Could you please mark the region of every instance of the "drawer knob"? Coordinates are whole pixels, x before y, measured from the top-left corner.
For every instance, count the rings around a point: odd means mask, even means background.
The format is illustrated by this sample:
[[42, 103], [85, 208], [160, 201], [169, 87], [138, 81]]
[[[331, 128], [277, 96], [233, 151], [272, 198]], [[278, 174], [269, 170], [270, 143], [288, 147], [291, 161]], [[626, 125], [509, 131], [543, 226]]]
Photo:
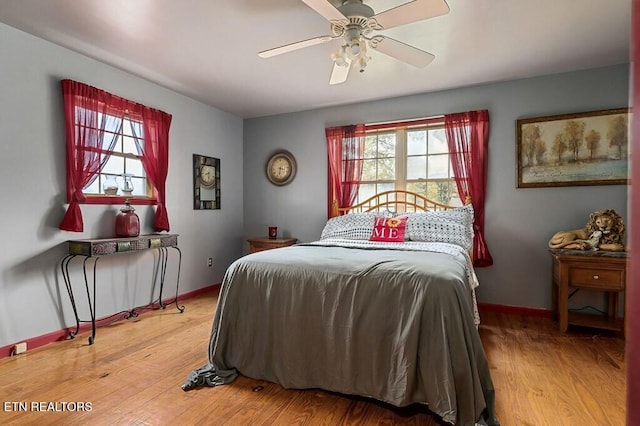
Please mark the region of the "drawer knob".
[[599, 278], [599, 276], [598, 275], [594, 275], [593, 278], [594, 280], [598, 280]]

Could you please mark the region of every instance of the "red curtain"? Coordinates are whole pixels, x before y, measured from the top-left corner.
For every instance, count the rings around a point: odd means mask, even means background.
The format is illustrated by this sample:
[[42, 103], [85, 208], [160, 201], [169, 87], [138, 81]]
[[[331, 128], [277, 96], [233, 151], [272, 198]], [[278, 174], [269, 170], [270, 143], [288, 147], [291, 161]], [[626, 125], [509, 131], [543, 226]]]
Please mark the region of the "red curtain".
[[474, 209], [474, 241], [473, 254], [474, 266], [482, 267], [491, 266], [493, 261], [484, 237], [485, 203], [488, 157], [489, 114], [487, 110], [481, 110], [445, 115], [445, 131], [459, 196], [463, 200], [470, 195]]
[[165, 204], [166, 196], [166, 180], [168, 172], [168, 146], [169, 132], [172, 116], [162, 111], [149, 108], [144, 108], [143, 113], [144, 137], [144, 147], [139, 144], [138, 137], [134, 138], [138, 152], [142, 157], [142, 162], [149, 181], [157, 191], [157, 207], [154, 222], [154, 229], [157, 231], [169, 231], [169, 222]]
[[362, 171], [362, 160], [364, 151], [365, 131], [365, 124], [325, 128], [328, 152], [328, 217], [336, 216], [338, 208], [351, 206], [355, 202], [358, 192]]
[[63, 80], [61, 83], [63, 92], [66, 134], [66, 183], [68, 208], [59, 229], [70, 231], [83, 231], [83, 221], [79, 204], [85, 201], [85, 197], [82, 191], [85, 186], [92, 182], [108, 158], [108, 156], [102, 155], [103, 150], [112, 150], [116, 139], [110, 135], [110, 141], [104, 146], [105, 129], [116, 129], [121, 123], [121, 118], [112, 112], [108, 106], [119, 102], [117, 98], [105, 92], [90, 86], [70, 80]]
[[[118, 129], [125, 116], [143, 121], [145, 146], [141, 147], [136, 139], [136, 144], [149, 181], [157, 191], [157, 208], [154, 226], [157, 231], [170, 229], [165, 205], [166, 189], [166, 179], [168, 168], [168, 137], [171, 115], [119, 97], [91, 86], [71, 80], [61, 80], [64, 103], [66, 135], [66, 153], [67, 201], [69, 205], [59, 229], [77, 232], [83, 232], [83, 223], [80, 203], [85, 201], [83, 190], [97, 175], [108, 158], [105, 152], [113, 149], [116, 138], [109, 132], [104, 131]], [[106, 143], [105, 134], [110, 135]]]

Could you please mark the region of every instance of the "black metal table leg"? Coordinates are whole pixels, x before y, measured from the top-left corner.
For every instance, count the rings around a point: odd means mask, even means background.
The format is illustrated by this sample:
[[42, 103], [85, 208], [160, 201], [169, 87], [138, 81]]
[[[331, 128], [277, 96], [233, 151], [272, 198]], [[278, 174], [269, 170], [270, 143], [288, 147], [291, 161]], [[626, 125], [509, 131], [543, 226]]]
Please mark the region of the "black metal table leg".
[[73, 339], [79, 332], [80, 325], [80, 321], [71, 284], [69, 272], [69, 264], [72, 259], [76, 257], [76, 255], [68, 255], [62, 259], [61, 264], [61, 269], [63, 278], [65, 283], [72, 307], [76, 321], [76, 327], [75, 331], [69, 331], [69, 338]]
[[87, 262], [91, 257], [86, 257], [83, 263], [83, 269], [86, 292], [87, 292], [88, 303], [90, 312], [92, 328], [92, 333], [88, 340], [89, 345], [93, 344], [95, 340], [96, 328], [96, 267], [99, 257], [94, 257], [93, 270], [93, 301], [92, 303], [89, 287], [87, 275]]
[[179, 284], [181, 267], [181, 261], [182, 255], [181, 251], [177, 246], [173, 246], [173, 247], [178, 253], [179, 257], [178, 262], [178, 266], [176, 282], [175, 304], [177, 309], [181, 312], [180, 313], [184, 312], [185, 308], [185, 306], [181, 305], [183, 306], [178, 305]]
[[168, 260], [168, 255], [166, 247], [159, 247], [159, 259], [160, 279], [159, 300], [159, 304], [162, 309], [165, 309], [167, 305], [163, 302], [163, 290]]

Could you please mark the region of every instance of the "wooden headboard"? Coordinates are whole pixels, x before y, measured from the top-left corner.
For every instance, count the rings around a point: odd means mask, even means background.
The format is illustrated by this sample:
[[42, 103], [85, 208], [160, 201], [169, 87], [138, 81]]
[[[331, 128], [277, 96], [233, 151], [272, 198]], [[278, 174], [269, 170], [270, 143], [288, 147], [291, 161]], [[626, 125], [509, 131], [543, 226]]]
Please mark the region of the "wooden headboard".
[[[383, 211], [387, 210], [393, 212], [435, 211], [452, 209], [456, 207], [443, 204], [433, 201], [421, 195], [412, 192], [401, 190], [392, 190], [377, 194], [358, 204], [350, 207], [343, 208], [339, 208], [335, 204], [332, 210], [332, 217], [343, 215], [349, 213], [366, 212]], [[471, 201], [470, 197], [466, 197], [465, 204], [469, 204]]]

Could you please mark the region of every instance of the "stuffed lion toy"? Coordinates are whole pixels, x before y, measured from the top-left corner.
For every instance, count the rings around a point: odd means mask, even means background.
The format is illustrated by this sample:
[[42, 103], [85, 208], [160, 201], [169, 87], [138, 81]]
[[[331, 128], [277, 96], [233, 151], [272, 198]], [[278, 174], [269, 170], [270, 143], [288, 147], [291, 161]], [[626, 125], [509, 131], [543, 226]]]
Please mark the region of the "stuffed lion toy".
[[584, 228], [575, 230], [557, 232], [549, 241], [548, 246], [553, 249], [597, 250], [614, 251], [625, 251], [626, 249], [623, 243], [625, 228], [622, 217], [613, 209], [604, 209], [591, 213], [588, 222]]

